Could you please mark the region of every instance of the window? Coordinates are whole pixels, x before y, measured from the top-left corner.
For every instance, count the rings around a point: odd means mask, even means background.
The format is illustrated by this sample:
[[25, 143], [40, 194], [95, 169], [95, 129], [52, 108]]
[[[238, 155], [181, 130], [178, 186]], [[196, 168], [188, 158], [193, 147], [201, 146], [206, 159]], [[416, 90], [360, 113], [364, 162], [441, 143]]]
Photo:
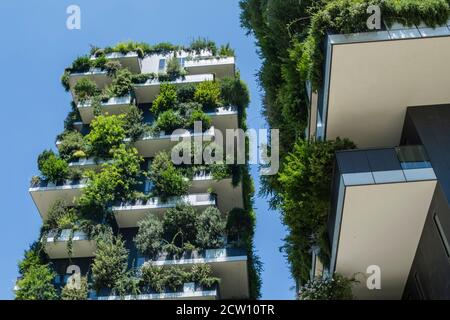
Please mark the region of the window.
[[185, 58], [178, 58], [178, 61], [181, 67], [184, 68], [185, 62]]
[[434, 212], [434, 214], [433, 219], [437, 228], [439, 236], [446, 252], [448, 258], [449, 257], [450, 259], [450, 245], [445, 233], [444, 229], [437, 214], [437, 212]]
[[163, 72], [165, 69], [166, 63], [166, 59], [162, 58], [164, 59], [160, 59], [159, 62], [159, 69], [158, 67], [159, 72]]

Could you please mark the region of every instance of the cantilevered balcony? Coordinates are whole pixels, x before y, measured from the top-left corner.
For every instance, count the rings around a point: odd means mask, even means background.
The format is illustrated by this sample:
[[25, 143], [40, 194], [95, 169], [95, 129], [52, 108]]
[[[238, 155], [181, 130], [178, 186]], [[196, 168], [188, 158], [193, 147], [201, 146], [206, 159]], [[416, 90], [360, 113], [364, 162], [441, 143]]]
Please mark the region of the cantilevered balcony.
[[180, 134], [173, 134], [167, 133], [163, 131], [158, 134], [148, 134], [143, 137], [139, 140], [135, 142], [135, 146], [138, 150], [140, 155], [146, 158], [150, 158], [155, 156], [157, 152], [164, 151], [171, 151], [174, 146], [181, 142], [185, 139], [197, 137], [203, 137], [204, 141], [210, 141], [215, 135], [215, 128], [211, 126], [211, 128], [202, 133], [203, 132], [195, 132], [188, 130], [184, 130], [184, 132]]
[[[134, 89], [138, 103], [151, 103], [156, 97], [159, 93], [161, 84], [162, 82], [157, 79], [148, 79], [146, 83], [140, 84], [135, 84]], [[214, 74], [199, 74], [197, 75], [186, 75], [186, 76], [173, 81], [167, 82], [175, 85], [179, 85], [189, 83], [199, 83], [205, 81], [214, 81]]]
[[[135, 52], [122, 53], [120, 52], [113, 52], [105, 54], [105, 58], [108, 60], [115, 60], [120, 62], [121, 66], [127, 68], [130, 72], [135, 73], [141, 73], [142, 61], [138, 54]], [[92, 60], [96, 59], [96, 57], [92, 56], [94, 57], [91, 57]]]
[[236, 107], [228, 106], [230, 107], [220, 107], [213, 110], [205, 110], [206, 114], [211, 117], [211, 124], [217, 129], [221, 131], [224, 136], [226, 133], [226, 129], [238, 129], [238, 111]]
[[118, 225], [121, 228], [128, 228], [137, 227], [139, 221], [146, 217], [149, 213], [162, 214], [168, 209], [176, 207], [179, 204], [191, 204], [196, 210], [201, 211], [210, 206], [216, 206], [217, 202], [215, 196], [208, 193], [203, 194], [194, 194], [178, 197], [172, 197], [164, 201], [160, 198], [156, 197], [148, 200], [140, 200], [130, 203], [122, 203], [112, 208]]
[[448, 60], [450, 53], [450, 28], [446, 25], [433, 28], [422, 25], [408, 27], [400, 24], [395, 24], [380, 31], [346, 34], [329, 34], [325, 40], [324, 80], [321, 87], [311, 100], [310, 135], [318, 138], [333, 139], [338, 137], [351, 139], [359, 148], [369, 148], [399, 145], [407, 106], [415, 106], [444, 104], [450, 102], [450, 91], [447, 86], [450, 81], [450, 64]]
[[215, 75], [219, 79], [227, 77], [234, 77], [235, 73], [235, 57], [199, 57], [185, 60], [184, 67], [189, 74], [194, 75], [200, 74], [211, 73]]
[[[345, 151], [336, 153], [336, 167], [333, 185], [332, 208], [328, 226], [328, 232], [331, 243], [331, 262], [329, 270], [350, 277], [356, 275], [358, 281], [352, 293], [359, 299], [401, 299], [436, 186], [436, 177], [434, 171], [422, 146], [403, 146], [397, 148]], [[366, 285], [368, 267], [375, 265], [381, 268], [382, 284], [381, 290], [369, 290]]]
[[185, 283], [181, 289], [180, 287], [180, 291], [169, 291], [161, 293], [160, 292], [142, 293], [138, 295], [127, 295], [123, 296], [111, 295], [102, 295], [96, 296], [94, 292], [89, 299], [91, 300], [215, 300], [219, 299], [219, 292], [218, 287], [219, 286], [215, 285], [210, 288], [204, 288], [198, 284], [194, 283]]
[[[69, 229], [65, 229], [59, 233], [56, 231], [51, 231], [45, 236], [42, 239], [45, 251], [51, 259], [81, 258], [89, 257], [93, 257], [97, 247], [95, 241], [89, 238], [87, 234], [81, 231], [73, 231]], [[71, 242], [71, 252], [69, 255], [69, 242]]]
[[74, 101], [78, 101], [75, 95], [73, 90], [76, 84], [79, 80], [83, 78], [87, 78], [91, 80], [96, 84], [99, 89], [103, 89], [112, 82], [112, 78], [109, 76], [107, 71], [97, 68], [92, 68], [88, 72], [76, 73], [71, 73], [69, 77], [69, 84], [72, 94]]
[[[133, 100], [130, 93], [128, 95], [120, 97], [115, 97], [111, 98], [104, 102], [101, 102], [101, 111], [110, 115], [125, 114]], [[93, 120], [94, 116], [94, 109], [92, 105], [92, 102], [88, 100], [89, 101], [79, 102], [77, 106], [83, 123], [88, 124]]]
[[102, 165], [109, 162], [110, 161], [105, 160], [101, 160], [92, 158], [82, 158], [69, 162], [69, 167], [85, 170], [93, 170], [95, 171], [100, 169]]
[[80, 180], [65, 180], [55, 184], [44, 180], [32, 181], [29, 191], [38, 210], [43, 220], [46, 220], [49, 208], [58, 200], [63, 200], [69, 205], [74, 204], [75, 199], [81, 195], [83, 189], [86, 185], [86, 180], [82, 179]]
[[247, 254], [245, 249], [239, 249], [230, 248], [226, 249], [211, 249], [187, 253], [179, 259], [174, 259], [167, 255], [162, 255], [158, 258], [147, 262], [154, 265], [163, 267], [175, 265], [185, 267], [189, 269], [195, 264], [209, 264], [212, 269], [212, 276], [217, 277], [221, 279], [220, 292], [221, 298], [226, 299], [245, 299], [249, 297], [249, 289], [247, 263]]

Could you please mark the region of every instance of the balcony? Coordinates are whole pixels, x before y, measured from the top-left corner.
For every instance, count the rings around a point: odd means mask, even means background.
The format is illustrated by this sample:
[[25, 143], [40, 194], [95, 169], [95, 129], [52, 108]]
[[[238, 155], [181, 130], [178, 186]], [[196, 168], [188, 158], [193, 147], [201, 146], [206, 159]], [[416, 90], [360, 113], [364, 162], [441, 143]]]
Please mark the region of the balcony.
[[214, 110], [210, 111], [206, 110], [206, 114], [211, 117], [211, 123], [215, 128], [219, 130], [225, 135], [226, 133], [226, 129], [238, 129], [238, 111], [236, 107], [228, 106], [230, 107], [219, 107]]
[[100, 169], [102, 165], [107, 163], [111, 161], [102, 160], [98, 160], [93, 158], [81, 158], [83, 159], [78, 159], [69, 163], [69, 167], [76, 168], [84, 170], [92, 170], [96, 171]]
[[72, 94], [74, 101], [78, 101], [73, 91], [74, 87], [79, 80], [83, 78], [87, 78], [91, 80], [96, 83], [97, 87], [102, 90], [103, 89], [112, 82], [112, 78], [108, 75], [107, 71], [97, 68], [93, 68], [87, 72], [79, 73], [71, 73], [69, 79], [69, 83]]
[[203, 137], [204, 141], [210, 141], [215, 135], [215, 131], [214, 127], [212, 127], [204, 132], [193, 132], [188, 130], [184, 130], [184, 133], [178, 134], [168, 134], [163, 131], [158, 134], [148, 134], [139, 140], [135, 142], [135, 146], [138, 150], [140, 155], [145, 158], [149, 158], [154, 157], [157, 152], [162, 151], [170, 151], [175, 146], [186, 139], [191, 139], [195, 137]]
[[[122, 52], [110, 52], [112, 53], [105, 54], [106, 59], [111, 60], [116, 60], [120, 62], [122, 66], [123, 67], [127, 68], [130, 72], [135, 73], [141, 73], [142, 62], [141, 59], [136, 52], [120, 53]], [[91, 59], [96, 59], [95, 57], [91, 57]]]
[[[134, 89], [137, 100], [139, 104], [146, 103], [151, 103], [156, 97], [159, 94], [161, 83], [158, 79], [153, 79], [146, 82], [142, 84], [135, 84]], [[168, 82], [175, 85], [179, 85], [189, 83], [199, 83], [205, 81], [214, 81], [214, 74], [199, 74], [197, 75], [188, 75], [183, 78], [180, 78], [174, 81]]]
[[[96, 249], [96, 242], [88, 237], [88, 235], [81, 231], [73, 231], [69, 229], [65, 229], [58, 235], [58, 231], [50, 231], [47, 235], [43, 237], [42, 242], [43, 242], [45, 251], [51, 259], [83, 258], [88, 257], [93, 257]], [[69, 241], [72, 241], [72, 254], [69, 256], [68, 247]]]
[[219, 297], [218, 289], [217, 285], [212, 288], [203, 288], [199, 285], [195, 283], [185, 283], [181, 291], [175, 292], [153, 293], [147, 293], [136, 295], [127, 295], [122, 297], [113, 295], [99, 296], [97, 297], [94, 295], [89, 299], [94, 300], [217, 300]]
[[[335, 175], [333, 185], [332, 208], [328, 224], [328, 233], [331, 244], [331, 260], [330, 269], [331, 273], [336, 272], [348, 277], [355, 275], [360, 282], [354, 286], [353, 294], [359, 299], [401, 299], [436, 186], [436, 177], [434, 171], [422, 146], [404, 146], [396, 148], [347, 151], [337, 152]], [[368, 290], [366, 284], [366, 278], [371, 275], [365, 273], [370, 265], [377, 265], [382, 269], [382, 290]]]
[[114, 212], [117, 224], [121, 228], [126, 228], [137, 227], [138, 222], [144, 218], [150, 213], [159, 214], [163, 214], [167, 209], [176, 207], [179, 204], [191, 204], [197, 211], [202, 211], [208, 207], [216, 205], [216, 196], [206, 193], [204, 194], [194, 194], [178, 197], [173, 197], [163, 201], [159, 198], [155, 198], [145, 201], [137, 201], [133, 203], [123, 203], [118, 206], [113, 206], [112, 211]]
[[[102, 111], [110, 115], [114, 115], [126, 113], [128, 109], [130, 104], [132, 104], [132, 98], [130, 94], [122, 97], [114, 97], [105, 102], [102, 102], [101, 105]], [[94, 116], [94, 112], [91, 101], [86, 101], [84, 102], [79, 102], [77, 106], [83, 123], [88, 124], [93, 120]]]
[[49, 209], [56, 200], [62, 200], [70, 204], [74, 204], [74, 200], [81, 195], [83, 189], [86, 185], [86, 180], [82, 179], [83, 180], [67, 180], [57, 183], [58, 184], [48, 182], [43, 180], [37, 181], [32, 181], [29, 191], [34, 202], [43, 220], [47, 220], [47, 214]]
[[195, 264], [199, 264], [206, 263], [210, 265], [212, 269], [212, 275], [221, 279], [220, 292], [221, 298], [226, 299], [245, 299], [249, 297], [248, 275], [247, 264], [247, 252], [243, 249], [230, 249], [209, 249], [185, 254], [181, 259], [175, 259], [166, 255], [162, 255], [158, 258], [148, 262], [154, 265], [161, 266], [171, 266], [176, 265], [190, 268]]
[[381, 31], [347, 34], [331, 34], [327, 36], [325, 46], [324, 78], [322, 87], [318, 91], [319, 97], [312, 100], [314, 104], [311, 109], [317, 112], [311, 116], [316, 121], [311, 124], [311, 132], [316, 133], [316, 138], [332, 139], [345, 137], [351, 139], [359, 148], [375, 148], [399, 145], [406, 109], [410, 106], [435, 105], [448, 103], [450, 99], [450, 91], [447, 86], [450, 81], [450, 65], [447, 60], [450, 53], [450, 29], [446, 26], [432, 28], [422, 25], [409, 27], [396, 24]]
[[184, 66], [186, 71], [191, 75], [196, 75], [200, 74], [211, 73], [215, 75], [219, 79], [227, 77], [234, 77], [235, 73], [235, 57], [203, 57], [199, 58], [187, 59]]

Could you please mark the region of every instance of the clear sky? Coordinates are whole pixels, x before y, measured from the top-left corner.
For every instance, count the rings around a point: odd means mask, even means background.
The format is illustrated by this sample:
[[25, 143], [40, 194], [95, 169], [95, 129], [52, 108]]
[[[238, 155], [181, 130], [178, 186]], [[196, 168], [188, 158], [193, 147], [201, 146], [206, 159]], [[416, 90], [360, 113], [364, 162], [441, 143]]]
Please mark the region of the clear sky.
[[[144, 41], [150, 43], [168, 41], [177, 44], [189, 44], [193, 38], [206, 37], [221, 45], [228, 42], [236, 49], [238, 67], [244, 80], [250, 86], [252, 103], [248, 112], [248, 123], [250, 128], [260, 129], [267, 126], [261, 114], [261, 93], [258, 88], [255, 75], [260, 65], [253, 39], [246, 36], [244, 30], [240, 29], [238, 0], [70, 0], [43, 0], [35, 1], [13, 0], [0, 0], [0, 32], [2, 44], [0, 48], [0, 111], [2, 118], [0, 129], [3, 145], [0, 160], [1, 180], [0, 189], [1, 208], [0, 257], [0, 299], [13, 299], [12, 289], [17, 273], [17, 262], [22, 258], [24, 250], [37, 239], [41, 220], [28, 191], [30, 177], [37, 173], [36, 159], [39, 153], [47, 148], [54, 148], [55, 138], [63, 129], [63, 121], [70, 109], [70, 97], [60, 85], [60, 77], [63, 71], [77, 56], [88, 52], [90, 44], [102, 47], [126, 40]], [[255, 241], [256, 249], [264, 264], [262, 298], [269, 299], [292, 299], [294, 295], [294, 286], [285, 257], [279, 251], [285, 232], [278, 213], [269, 211], [266, 199], [255, 198], [255, 207], [258, 219]], [[66, 9], [71, 3], [81, 7], [81, 30], [67, 30], [66, 25]], [[251, 168], [257, 189], [259, 185], [256, 168]]]

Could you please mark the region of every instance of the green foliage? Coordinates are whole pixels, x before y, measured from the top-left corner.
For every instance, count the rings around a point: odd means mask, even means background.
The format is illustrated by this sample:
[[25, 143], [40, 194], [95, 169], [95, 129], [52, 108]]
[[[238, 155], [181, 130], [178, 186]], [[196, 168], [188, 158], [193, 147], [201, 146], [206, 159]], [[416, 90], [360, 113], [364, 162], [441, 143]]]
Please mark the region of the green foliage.
[[299, 293], [299, 300], [353, 300], [352, 287], [356, 281], [353, 279], [348, 279], [338, 274], [334, 274], [333, 278], [317, 278], [313, 280], [308, 281], [305, 285], [300, 288]]
[[141, 277], [143, 286], [147, 289], [153, 290], [160, 293], [164, 292], [166, 284], [165, 283], [165, 278], [166, 270], [162, 267], [158, 266], [154, 266], [151, 264], [147, 263], [142, 266], [141, 270], [142, 278]]
[[297, 141], [292, 152], [286, 157], [286, 161], [278, 178], [283, 190], [281, 194], [281, 207], [284, 213], [283, 220], [292, 233], [286, 238], [285, 249], [292, 264], [293, 273], [297, 278], [305, 281], [308, 277], [309, 269], [309, 259], [299, 259], [300, 254], [303, 258], [309, 255], [309, 244], [321, 244], [323, 253], [329, 252], [322, 242], [326, 234], [326, 227], [327, 217], [330, 205], [332, 170], [336, 150], [354, 149], [354, 144], [347, 140], [338, 139], [334, 141], [324, 141], [310, 142], [302, 140]]
[[73, 229], [75, 224], [78, 219], [77, 214], [74, 208], [69, 208], [67, 203], [62, 200], [56, 200], [50, 207], [47, 214], [47, 218], [43, 226], [42, 231], [48, 231], [57, 229], [58, 230], [69, 229]]
[[191, 102], [194, 98], [195, 93], [196, 89], [196, 84], [194, 83], [185, 83], [187, 84], [178, 85], [176, 88], [178, 100], [179, 103], [184, 103]]
[[212, 53], [212, 55], [216, 55], [217, 53], [217, 48], [216, 43], [212, 41], [205, 38], [198, 38], [194, 40], [193, 40], [190, 45], [190, 49], [196, 53], [197, 54], [202, 54], [202, 51], [208, 51]]
[[38, 156], [38, 167], [42, 174], [48, 181], [56, 183], [63, 180], [67, 178], [69, 170], [68, 164], [65, 160], [61, 159], [50, 150], [46, 150]]
[[174, 130], [178, 129], [183, 128], [185, 123], [185, 120], [178, 111], [168, 110], [163, 112], [158, 116], [158, 117], [154, 124], [154, 129], [159, 132], [164, 131], [168, 134], [172, 133]]
[[109, 96], [112, 97], [121, 97], [131, 93], [132, 89], [133, 89], [132, 76], [131, 72], [127, 69], [121, 69], [116, 72], [115, 76], [112, 81], [111, 85], [109, 86], [107, 91]]
[[186, 194], [188, 190], [189, 186], [189, 182], [176, 168], [171, 160], [170, 155], [164, 152], [159, 152], [155, 157], [152, 163], [151, 168], [149, 174], [149, 179], [153, 185], [153, 190], [154, 194], [161, 197], [165, 199], [172, 196], [180, 196]]
[[228, 43], [225, 45], [220, 46], [218, 53], [219, 56], [233, 57], [235, 56], [235, 52], [233, 48], [231, 47], [229, 43]]
[[80, 286], [78, 289], [68, 284], [65, 285], [61, 291], [61, 299], [64, 300], [88, 300], [88, 295], [89, 291], [87, 279], [86, 277], [82, 277], [81, 279]]
[[89, 56], [81, 56], [76, 59], [75, 59], [70, 68], [70, 71], [74, 73], [84, 73], [89, 71], [92, 65], [92, 63]]
[[138, 107], [134, 105], [130, 105], [125, 115], [124, 122], [124, 129], [127, 137], [129, 137], [132, 141], [136, 141], [144, 134], [146, 130], [146, 126], [143, 122], [143, 113]]
[[196, 221], [197, 217], [197, 213], [192, 206], [183, 204], [178, 204], [175, 208], [171, 208], [166, 211], [164, 215], [163, 220], [164, 238], [169, 240], [173, 242], [178, 248], [182, 248], [184, 243], [188, 242], [191, 243], [196, 243], [197, 227]]
[[172, 84], [164, 83], [160, 87], [160, 92], [154, 101], [151, 107], [151, 112], [157, 114], [161, 112], [169, 110], [175, 107], [177, 103], [177, 93], [176, 86]]
[[221, 98], [225, 106], [233, 106], [241, 108], [245, 108], [249, 105], [250, 101], [248, 87], [243, 81], [238, 78], [225, 78], [220, 81], [221, 93]]
[[210, 128], [211, 126], [211, 117], [205, 113], [205, 112], [198, 108], [196, 108], [191, 111], [188, 118], [187, 117], [187, 122], [186, 127], [190, 129], [194, 129], [195, 122], [201, 122], [202, 126], [202, 130], [206, 130]]
[[79, 153], [81, 151], [85, 156], [86, 150], [86, 146], [83, 137], [81, 133], [75, 130], [71, 130], [69, 131], [65, 131], [59, 138], [59, 143], [58, 147], [59, 153], [61, 158], [67, 161], [73, 161], [81, 155], [84, 155]]
[[211, 249], [224, 247], [224, 243], [222, 238], [225, 233], [225, 223], [219, 210], [215, 207], [209, 207], [198, 215], [195, 220], [196, 224], [196, 233], [197, 231], [195, 242], [199, 247]]
[[231, 171], [231, 167], [229, 165], [223, 164], [211, 164], [209, 167], [211, 171], [212, 177], [213, 175], [214, 180], [219, 181], [226, 178], [230, 177], [232, 173]]
[[149, 256], [153, 256], [157, 254], [161, 249], [164, 230], [163, 228], [162, 221], [156, 217], [151, 215], [149, 215], [138, 223], [139, 231], [134, 239], [137, 249], [142, 253]]
[[91, 123], [91, 131], [85, 138], [89, 149], [89, 153], [100, 158], [108, 158], [110, 155], [110, 150], [122, 144], [125, 137], [125, 124], [124, 115], [112, 115], [110, 116], [97, 116]]
[[107, 233], [98, 239], [97, 244], [97, 248], [92, 266], [92, 270], [93, 286], [97, 291], [104, 288], [113, 289], [127, 272], [127, 265], [128, 251], [125, 247], [125, 243], [120, 236], [116, 237], [109, 233]]
[[212, 277], [212, 270], [211, 265], [207, 264], [194, 264], [191, 271], [190, 278], [191, 281], [198, 283], [202, 286], [208, 288], [214, 285], [215, 284], [220, 282], [220, 278]]
[[88, 78], [80, 78], [82, 79], [78, 80], [74, 87], [74, 92], [77, 98], [81, 101], [85, 101], [99, 94], [100, 94], [100, 90], [99, 90], [94, 82]]
[[17, 283], [18, 289], [16, 292], [16, 300], [55, 300], [58, 298], [56, 289], [53, 284], [53, 280], [56, 275], [50, 268], [48, 265], [42, 264], [33, 264], [24, 272], [23, 276]]
[[70, 71], [66, 70], [65, 71], [61, 77], [61, 83], [66, 92], [70, 90], [70, 81], [69, 83], [70, 77]]
[[104, 64], [101, 68], [107, 71], [108, 76], [113, 77], [122, 69], [122, 66], [120, 62], [115, 60], [108, 60], [108, 61], [104, 63]]
[[129, 294], [132, 295], [136, 295], [140, 294], [140, 290], [139, 286], [140, 280], [132, 270], [128, 270], [127, 272], [121, 274], [121, 275], [116, 282], [114, 287], [112, 291], [112, 294], [121, 296], [122, 297]]
[[215, 107], [219, 105], [220, 101], [221, 91], [220, 84], [214, 81], [205, 81], [197, 85], [196, 90], [194, 97], [195, 101], [201, 104], [205, 107]]
[[171, 81], [175, 80], [184, 74], [180, 63], [175, 54], [173, 57], [168, 60], [167, 65], [166, 72], [168, 76]]

